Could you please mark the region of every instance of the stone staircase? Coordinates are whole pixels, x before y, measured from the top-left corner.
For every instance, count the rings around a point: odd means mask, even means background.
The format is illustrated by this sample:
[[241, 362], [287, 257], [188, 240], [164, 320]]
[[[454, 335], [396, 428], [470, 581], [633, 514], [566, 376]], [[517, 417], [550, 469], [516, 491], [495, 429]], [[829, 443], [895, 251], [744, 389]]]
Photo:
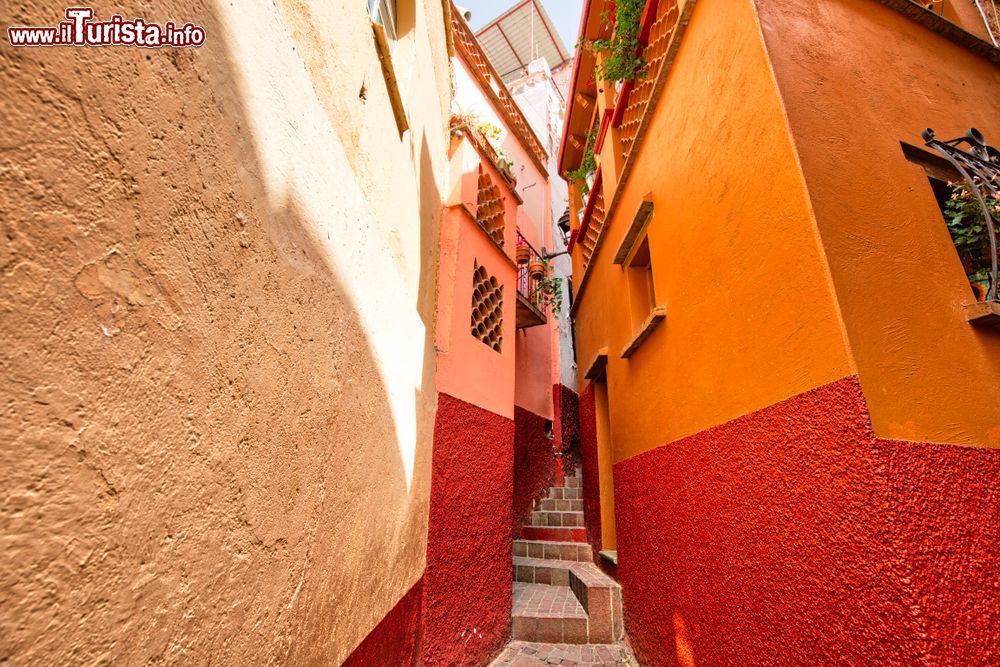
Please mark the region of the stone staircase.
[[541, 500], [532, 515], [532, 524], [522, 528], [522, 538], [514, 541], [514, 579], [511, 636], [514, 641], [548, 644], [599, 645], [612, 645], [622, 641], [624, 635], [620, 586], [593, 564], [591, 546], [586, 542], [580, 472], [566, 478], [563, 487], [549, 487], [547, 498]]

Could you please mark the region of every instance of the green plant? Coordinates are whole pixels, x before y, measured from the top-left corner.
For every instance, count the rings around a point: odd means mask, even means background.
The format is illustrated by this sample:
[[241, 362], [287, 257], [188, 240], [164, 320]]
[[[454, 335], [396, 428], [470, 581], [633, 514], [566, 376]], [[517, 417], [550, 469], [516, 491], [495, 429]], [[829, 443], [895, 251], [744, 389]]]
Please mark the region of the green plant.
[[[953, 192], [946, 202], [943, 210], [948, 228], [954, 243], [967, 268], [974, 272], [969, 278], [975, 280], [985, 278], [988, 271], [984, 268], [991, 265], [987, 223], [982, 208], [976, 196], [965, 183], [948, 183]], [[1000, 219], [1000, 200], [992, 196], [987, 196], [986, 202], [994, 219]]]
[[597, 134], [597, 128], [594, 126], [588, 134], [586, 146], [582, 160], [578, 168], [567, 173], [567, 181], [578, 184], [581, 194], [585, 199], [589, 191], [589, 185], [586, 179], [597, 168], [595, 152], [594, 153]]
[[539, 300], [541, 307], [550, 311], [557, 320], [562, 307], [563, 289], [563, 279], [559, 276], [555, 275], [551, 270], [551, 266], [546, 261], [546, 276], [537, 281]]
[[613, 83], [617, 81], [632, 81], [646, 75], [646, 59], [641, 55], [642, 47], [639, 38], [641, 27], [640, 23], [646, 0], [616, 0], [610, 9], [602, 14], [602, 25], [611, 32], [611, 37], [607, 39], [587, 40], [582, 37], [577, 46], [588, 49], [594, 53], [600, 53], [604, 55], [602, 62], [595, 70], [595, 74], [606, 81]]
[[499, 144], [495, 145], [491, 143], [491, 146], [496, 154], [498, 159], [498, 163], [497, 166], [502, 169], [505, 168], [510, 171], [514, 167], [514, 163]]

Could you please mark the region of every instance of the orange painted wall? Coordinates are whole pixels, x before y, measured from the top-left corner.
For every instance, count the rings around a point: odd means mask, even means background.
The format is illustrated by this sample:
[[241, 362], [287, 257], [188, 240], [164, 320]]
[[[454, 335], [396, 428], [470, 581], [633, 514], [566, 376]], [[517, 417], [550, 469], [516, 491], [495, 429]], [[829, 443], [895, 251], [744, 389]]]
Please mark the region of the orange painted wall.
[[[516, 304], [516, 273], [512, 259], [492, 242], [473, 217], [475, 196], [468, 193], [478, 178], [479, 153], [466, 137], [453, 144], [451, 160], [452, 177], [441, 226], [440, 260], [441, 274], [438, 286], [438, 323], [435, 345], [438, 352], [437, 387], [439, 391], [503, 416], [513, 419]], [[499, 353], [473, 336], [470, 330], [474, 265], [477, 261], [503, 285], [504, 339]], [[515, 220], [517, 202], [493, 166], [487, 166], [489, 172], [505, 197], [506, 220]], [[513, 248], [514, 236], [509, 224], [506, 231], [505, 248]]]
[[[942, 16], [952, 22], [985, 41], [989, 41], [989, 34], [982, 17], [974, 2], [969, 0], [944, 0], [944, 8]], [[1000, 35], [996, 35], [999, 40]]]
[[[795, 156], [749, 0], [699, 0], [641, 150], [637, 168], [631, 173], [585, 292], [576, 318], [580, 373], [585, 372], [600, 347], [609, 347], [608, 384], [611, 421], [614, 431], [615, 462], [851, 374], [853, 370]], [[667, 308], [667, 318], [629, 361], [619, 355], [632, 337], [625, 275], [611, 260], [644, 194], [652, 193], [655, 213], [648, 230], [658, 304]], [[576, 285], [580, 285], [579, 251], [575, 252]]]
[[887, 438], [1000, 447], [1000, 334], [970, 327], [960, 307], [973, 298], [923, 170], [903, 157], [900, 141], [921, 145], [920, 130], [931, 126], [944, 140], [961, 134], [968, 126], [978, 127], [994, 145], [1000, 145], [1000, 68], [876, 2], [830, 1], [806, 23], [795, 19], [812, 3], [801, 0], [757, 0], [766, 42], [787, 109], [853, 352], [877, 435]]

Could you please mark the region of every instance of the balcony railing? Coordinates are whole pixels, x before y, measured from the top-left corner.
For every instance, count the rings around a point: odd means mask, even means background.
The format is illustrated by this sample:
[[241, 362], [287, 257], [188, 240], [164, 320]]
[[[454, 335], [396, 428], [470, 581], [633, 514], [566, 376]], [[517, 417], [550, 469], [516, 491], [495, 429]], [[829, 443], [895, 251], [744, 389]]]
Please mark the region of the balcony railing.
[[975, 258], [986, 266], [968, 267], [977, 270], [975, 281], [983, 290], [978, 303], [966, 308], [970, 321], [1000, 326], [1000, 294], [998, 290], [1000, 279], [1000, 242], [994, 210], [1000, 200], [1000, 151], [987, 144], [982, 134], [974, 128], [970, 128], [963, 136], [950, 140], [939, 140], [932, 129], [928, 128], [921, 132], [927, 146], [942, 155], [963, 178], [965, 187], [978, 207], [985, 233], [985, 257]]
[[517, 287], [518, 300], [517, 309], [517, 328], [524, 328], [544, 324], [547, 320], [544, 314], [544, 306], [542, 298], [541, 279], [532, 274], [532, 268], [537, 268], [538, 264], [545, 265], [544, 260], [534, 247], [517, 231], [517, 250], [518, 264]]

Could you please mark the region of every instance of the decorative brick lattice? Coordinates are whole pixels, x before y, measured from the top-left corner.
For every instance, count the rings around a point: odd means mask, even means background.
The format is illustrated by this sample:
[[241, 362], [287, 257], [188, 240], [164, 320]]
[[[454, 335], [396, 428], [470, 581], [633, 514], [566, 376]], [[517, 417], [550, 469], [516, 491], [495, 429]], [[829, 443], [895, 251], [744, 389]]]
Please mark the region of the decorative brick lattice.
[[679, 12], [676, 0], [660, 0], [656, 16], [650, 30], [649, 40], [643, 54], [647, 62], [647, 73], [645, 77], [637, 81], [629, 97], [620, 127], [620, 136], [623, 158], [627, 160], [651, 95], [655, 81], [663, 65], [669, 44], [677, 24]]
[[525, 117], [490, 62], [475, 36], [463, 18], [456, 11], [452, 11], [452, 33], [457, 50], [479, 80], [482, 89], [485, 94], [494, 98], [511, 131], [517, 136], [541, 171], [546, 172], [547, 154], [543, 146], [531, 129]]
[[476, 221], [501, 248], [504, 244], [504, 202], [500, 191], [488, 173], [480, 165], [479, 170]]
[[597, 241], [603, 229], [605, 218], [605, 207], [603, 191], [600, 188], [596, 194], [596, 199], [589, 223], [587, 227], [584, 235], [579, 241], [582, 247], [582, 255], [584, 270], [588, 267]]
[[484, 267], [476, 263], [473, 278], [472, 312], [471, 317], [471, 331], [472, 335], [497, 352], [501, 352], [503, 340], [503, 286], [499, 284], [496, 278], [488, 275]]

